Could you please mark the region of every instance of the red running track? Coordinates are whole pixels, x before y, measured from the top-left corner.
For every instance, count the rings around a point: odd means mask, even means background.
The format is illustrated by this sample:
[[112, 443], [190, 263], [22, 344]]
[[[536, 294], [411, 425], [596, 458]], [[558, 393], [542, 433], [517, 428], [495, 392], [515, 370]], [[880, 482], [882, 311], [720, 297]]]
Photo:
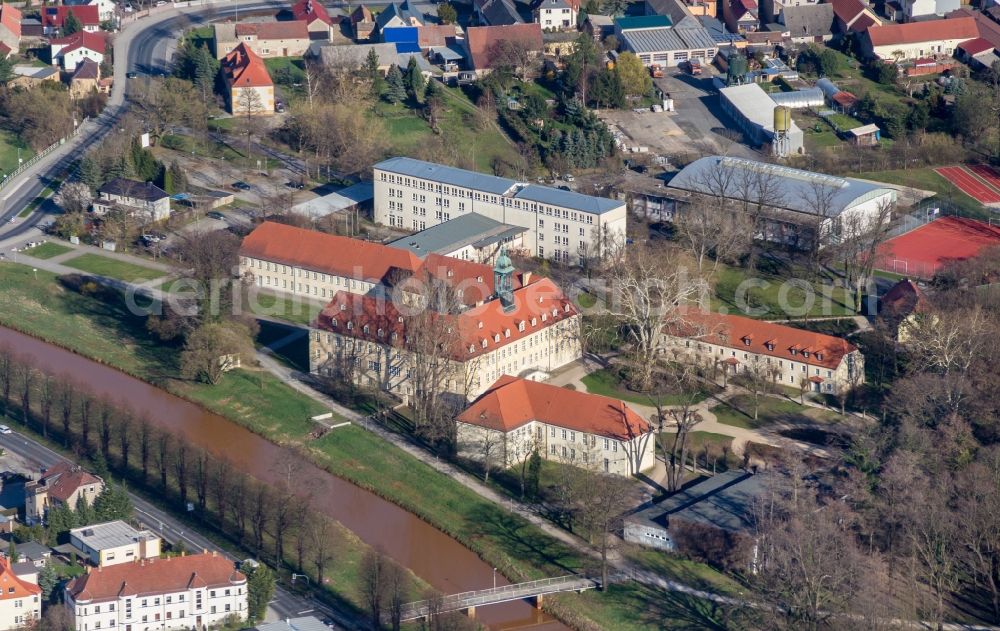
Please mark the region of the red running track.
[[893, 270], [892, 261], [905, 261], [911, 270], [916, 268], [930, 276], [947, 261], [971, 258], [987, 247], [1000, 245], [1000, 227], [976, 220], [956, 217], [943, 217], [912, 231], [889, 240], [878, 248], [879, 268]]
[[976, 165], [968, 167], [970, 171], [971, 171], [984, 180], [995, 189], [1000, 190], [1000, 174], [990, 166], [984, 165]]
[[981, 203], [986, 204], [1000, 202], [1000, 193], [994, 190], [980, 180], [974, 175], [963, 167], [959, 166], [953, 167], [945, 167], [934, 169], [937, 173], [954, 184], [961, 190]]

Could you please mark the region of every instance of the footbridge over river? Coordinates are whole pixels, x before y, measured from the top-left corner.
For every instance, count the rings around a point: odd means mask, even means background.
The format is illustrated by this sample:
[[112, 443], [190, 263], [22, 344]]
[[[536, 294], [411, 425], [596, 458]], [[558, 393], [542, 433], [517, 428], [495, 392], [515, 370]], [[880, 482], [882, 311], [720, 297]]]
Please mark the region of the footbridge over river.
[[[449, 595], [434, 599], [423, 600], [405, 604], [402, 608], [401, 620], [406, 621], [425, 618], [429, 616], [453, 611], [464, 610], [471, 617], [475, 617], [475, 608], [517, 600], [530, 599], [535, 600], [535, 606], [541, 608], [543, 595], [564, 592], [580, 592], [601, 587], [601, 578], [575, 574], [568, 575]], [[620, 582], [628, 578], [623, 574], [613, 574], [608, 577], [609, 583]]]

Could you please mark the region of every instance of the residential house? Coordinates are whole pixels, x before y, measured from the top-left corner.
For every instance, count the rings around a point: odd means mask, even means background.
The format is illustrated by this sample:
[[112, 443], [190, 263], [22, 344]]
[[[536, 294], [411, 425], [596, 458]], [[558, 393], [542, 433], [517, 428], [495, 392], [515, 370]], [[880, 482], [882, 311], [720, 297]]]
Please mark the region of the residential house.
[[509, 375], [503, 375], [456, 418], [458, 453], [492, 467], [506, 468], [524, 460], [536, 451], [546, 459], [623, 476], [635, 475], [654, 467], [656, 441], [650, 424], [621, 400], [599, 395], [576, 391]]
[[38, 480], [25, 484], [25, 516], [28, 523], [36, 523], [43, 520], [49, 508], [61, 505], [74, 509], [81, 499], [90, 506], [104, 488], [104, 483], [101, 478], [88, 473], [77, 466], [62, 462], [43, 471]]
[[[581, 314], [550, 278], [532, 280], [528, 274], [520, 275], [521, 286], [517, 289], [514, 269], [507, 255], [500, 255], [493, 271], [494, 294], [483, 297], [486, 276], [481, 276], [463, 293], [478, 296], [478, 304], [460, 311], [427, 311], [411, 320], [403, 315], [415, 310], [394, 292], [391, 298], [381, 294], [358, 295], [345, 290], [337, 293], [312, 324], [309, 341], [310, 373], [333, 376], [354, 383], [357, 387], [382, 390], [393, 394], [408, 403], [432, 391], [455, 404], [475, 398], [502, 376], [549, 372], [581, 358]], [[451, 258], [448, 270], [476, 265]]]
[[[375, 29], [381, 41], [386, 42], [402, 41], [397, 34], [391, 33], [395, 29], [414, 29], [424, 24], [424, 17], [419, 11], [412, 9], [409, 0], [404, 0], [403, 4], [392, 3], [385, 7], [375, 18]], [[415, 30], [411, 40], [416, 41]]]
[[853, 33], [864, 33], [870, 26], [880, 26], [882, 22], [873, 9], [861, 0], [828, 0], [834, 9], [838, 32], [844, 34]]
[[[699, 16], [697, 19], [701, 25], [715, 42], [717, 50], [723, 50], [727, 48], [731, 50], [740, 49], [744, 49], [748, 46], [747, 37], [730, 32], [721, 21], [711, 16]], [[748, 33], [748, 37], [757, 33]]]
[[683, 62], [698, 59], [707, 62], [714, 58], [718, 50], [715, 38], [695, 19], [696, 26], [681, 26], [626, 30], [621, 36], [623, 49], [635, 53], [646, 67], [656, 64], [662, 67], [676, 67]]
[[21, 24], [23, 17], [20, 11], [12, 5], [3, 2], [0, 6], [0, 43], [7, 47], [8, 51], [18, 51], [22, 34], [22, 29]]
[[45, 82], [58, 82], [60, 79], [60, 74], [58, 69], [50, 67], [42, 67], [26, 65], [15, 65], [12, 69], [14, 77], [7, 84], [12, 87], [19, 87], [30, 89]]
[[820, 43], [830, 41], [833, 37], [835, 16], [832, 4], [809, 4], [784, 7], [780, 15], [780, 19], [785, 28], [792, 43], [799, 44]]
[[922, 290], [910, 279], [904, 278], [891, 287], [879, 300], [878, 317], [888, 324], [896, 333], [896, 339], [903, 344], [910, 339], [921, 318], [926, 316], [931, 308]]
[[334, 29], [338, 27], [339, 21], [334, 21], [319, 0], [298, 0], [291, 8], [291, 13], [294, 21], [305, 22], [310, 40], [329, 40], [333, 37]]
[[33, 626], [40, 617], [41, 609], [41, 589], [37, 584], [33, 584], [17, 576], [11, 566], [11, 562], [6, 558], [0, 556], [0, 631], [11, 631]]
[[725, 0], [722, 2], [723, 10], [723, 20], [729, 30], [734, 33], [743, 34], [756, 31], [760, 28], [760, 21], [757, 3], [755, 0]]
[[997, 48], [991, 42], [984, 38], [980, 37], [962, 43], [957, 46], [955, 55], [961, 61], [967, 64], [974, 69], [982, 71], [989, 70], [996, 61], [1000, 60], [997, 53]]
[[860, 36], [860, 50], [867, 58], [875, 57], [885, 61], [900, 61], [935, 56], [953, 56], [959, 44], [979, 37], [979, 30], [975, 20], [969, 16], [955, 18], [879, 26], [873, 26]]
[[74, 72], [78, 65], [88, 58], [99, 65], [103, 63], [106, 50], [106, 39], [100, 34], [81, 31], [69, 36], [50, 40], [49, 50], [51, 59], [53, 64], [58, 64], [67, 72]]
[[245, 620], [247, 616], [247, 579], [223, 556], [206, 553], [145, 560], [93, 569], [69, 582], [64, 591], [65, 605], [74, 618], [76, 629], [137, 629], [154, 628], [162, 630], [216, 627], [230, 618]]
[[399, 53], [396, 44], [390, 43], [378, 43], [376, 44], [330, 45], [313, 46], [307, 54], [311, 58], [318, 59], [321, 64], [330, 68], [361, 67], [365, 63], [370, 52], [374, 50], [378, 61], [378, 70], [384, 74], [393, 64], [405, 69], [411, 57], [416, 59], [417, 63], [426, 78], [431, 69], [429, 63], [421, 54], [405, 53]]
[[495, 52], [502, 41], [515, 42], [522, 46], [532, 54], [539, 55], [543, 49], [543, 39], [540, 25], [536, 23], [522, 23], [500, 26], [489, 26], [471, 27], [466, 30], [465, 44], [467, 52], [467, 59], [471, 70], [482, 76], [492, 70]]
[[274, 84], [263, 61], [245, 42], [242, 42], [222, 59], [221, 70], [226, 88], [227, 109], [232, 114], [255, 115], [273, 115], [275, 105]]
[[93, 201], [93, 212], [97, 215], [103, 215], [115, 207], [123, 207], [130, 210], [132, 214], [140, 216], [145, 222], [157, 222], [169, 218], [170, 212], [169, 195], [164, 191], [150, 182], [144, 182], [123, 178], [116, 178], [102, 185], [98, 190], [98, 198]]
[[50, 562], [53, 550], [47, 546], [34, 541], [27, 541], [16, 545], [16, 549], [19, 562], [29, 563], [37, 569], [45, 568]]
[[590, 33], [596, 41], [601, 42], [609, 35], [614, 34], [615, 30], [614, 19], [610, 16], [593, 14], [595, 15], [588, 15], [583, 27], [584, 31]]
[[299, 56], [304, 55], [311, 43], [310, 32], [306, 21], [283, 21], [285, 22], [235, 23], [221, 23], [213, 24], [213, 49], [217, 58], [222, 59], [241, 43], [260, 58]]
[[967, 7], [965, 7], [947, 14], [948, 19], [968, 17], [975, 20], [979, 29], [979, 33], [978, 37], [986, 40], [995, 48], [1000, 49], [1000, 23], [992, 19], [986, 14], [980, 11], [976, 11]]
[[[590, 258], [603, 255], [607, 243], [625, 234], [626, 211], [624, 202], [513, 180], [399, 156], [374, 165], [374, 220], [391, 227], [419, 231], [469, 213], [478, 213], [499, 222], [528, 229], [523, 238], [524, 246], [530, 254], [569, 264], [583, 264]], [[518, 27], [473, 27], [470, 32], [483, 28], [509, 29]]]
[[760, 206], [760, 225], [758, 238], [802, 249], [821, 247], [836, 240], [841, 231], [857, 225], [865, 225], [884, 217], [885, 206], [895, 204], [896, 194], [894, 189], [862, 180], [839, 177], [729, 156], [710, 156], [696, 160], [685, 167], [667, 183], [665, 191], [683, 206], [689, 203], [700, 202], [708, 196], [718, 200], [720, 195], [733, 212], [746, 212], [744, 202], [749, 201]]
[[446, 25], [426, 24], [417, 28], [417, 32], [418, 36], [417, 43], [421, 50], [427, 50], [433, 48], [449, 46], [455, 43], [455, 39], [458, 33], [458, 27], [453, 24]]
[[858, 348], [841, 338], [742, 316], [691, 311], [686, 314], [685, 325], [661, 332], [672, 357], [678, 361], [692, 362], [709, 369], [735, 375], [749, 371], [765, 375], [775, 383], [793, 387], [804, 387], [811, 391], [837, 395], [846, 392], [864, 383], [864, 359]]
[[761, 21], [766, 24], [776, 23], [780, 22], [780, 17], [782, 12], [785, 8], [806, 6], [818, 4], [820, 0], [763, 0], [759, 3], [760, 15]]
[[577, 24], [577, 17], [579, 10], [579, 0], [542, 0], [536, 6], [533, 11], [534, 20], [542, 26], [543, 30], [576, 30]]
[[715, 562], [745, 566], [752, 571], [757, 557], [755, 527], [753, 512], [756, 502], [768, 492], [773, 480], [773, 475], [733, 469], [710, 477], [673, 495], [665, 500], [626, 517], [623, 532], [625, 541], [664, 551], [697, 554], [710, 549]]
[[84, 554], [85, 558], [95, 567], [101, 568], [146, 559], [154, 559], [160, 556], [162, 540], [151, 532], [144, 530], [140, 531], [123, 521], [113, 521], [78, 528], [70, 530], [70, 543]]
[[892, 14], [891, 19], [898, 22], [909, 22], [934, 16], [942, 17], [961, 8], [961, 0], [894, 0], [895, 7], [891, 8]]
[[98, 7], [98, 16], [101, 22], [114, 20], [118, 5], [112, 0], [62, 0], [61, 4], [68, 6], [87, 6], [89, 5]]
[[372, 12], [362, 3], [351, 13], [349, 18], [352, 26], [352, 32], [356, 40], [361, 41], [369, 40], [376, 26]]
[[66, 18], [71, 13], [79, 20], [84, 31], [95, 33], [100, 30], [99, 8], [95, 5], [73, 6], [46, 6], [41, 8], [41, 16], [44, 35], [49, 36], [55, 36], [62, 33]]
[[82, 63], [78, 64], [69, 81], [69, 91], [71, 99], [80, 99], [99, 91], [100, 87], [100, 67], [97, 62], [89, 58], [84, 58]]
[[502, 249], [508, 252], [527, 251], [522, 238], [528, 229], [524, 227], [506, 224], [476, 213], [469, 213], [391, 242], [387, 245], [409, 251], [419, 257], [435, 254], [489, 265], [493, 265]]
[[524, 22], [516, 7], [514, 0], [473, 0], [473, 6], [479, 27], [480, 26], [504, 26], [520, 24]]

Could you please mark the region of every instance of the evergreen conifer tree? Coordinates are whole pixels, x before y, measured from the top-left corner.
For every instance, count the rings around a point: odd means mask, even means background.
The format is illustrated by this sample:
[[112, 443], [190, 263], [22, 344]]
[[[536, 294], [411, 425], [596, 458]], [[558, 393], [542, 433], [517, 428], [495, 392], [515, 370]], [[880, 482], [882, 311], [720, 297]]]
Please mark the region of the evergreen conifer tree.
[[387, 100], [391, 103], [398, 103], [404, 101], [406, 97], [406, 90], [402, 74], [398, 66], [394, 65], [389, 68], [386, 78], [387, 85], [386, 96]]
[[406, 79], [406, 84], [408, 95], [417, 103], [422, 102], [425, 89], [425, 80], [419, 66], [415, 56], [411, 56], [407, 66]]

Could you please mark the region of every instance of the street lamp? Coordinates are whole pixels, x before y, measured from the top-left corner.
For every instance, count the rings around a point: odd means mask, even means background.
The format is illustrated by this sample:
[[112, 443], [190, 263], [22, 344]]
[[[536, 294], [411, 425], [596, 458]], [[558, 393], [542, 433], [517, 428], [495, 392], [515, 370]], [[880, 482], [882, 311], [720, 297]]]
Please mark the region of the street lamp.
[[496, 583], [496, 577], [497, 569], [495, 566], [493, 569], [493, 587], [495, 590], [497, 586]]

